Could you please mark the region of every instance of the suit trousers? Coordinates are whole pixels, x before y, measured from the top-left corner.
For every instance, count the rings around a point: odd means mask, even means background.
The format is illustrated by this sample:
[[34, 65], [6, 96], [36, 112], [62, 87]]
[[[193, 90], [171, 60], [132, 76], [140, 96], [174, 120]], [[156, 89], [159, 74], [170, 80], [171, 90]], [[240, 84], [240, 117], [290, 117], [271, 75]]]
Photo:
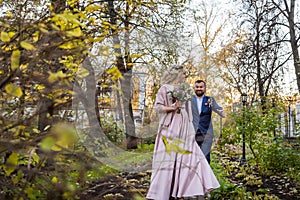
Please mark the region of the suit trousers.
[[205, 155], [208, 162], [209, 164], [210, 162], [210, 154], [212, 146], [213, 140], [213, 133], [203, 133], [199, 132], [199, 129], [196, 134], [196, 139], [197, 143], [201, 149], [204, 155]]

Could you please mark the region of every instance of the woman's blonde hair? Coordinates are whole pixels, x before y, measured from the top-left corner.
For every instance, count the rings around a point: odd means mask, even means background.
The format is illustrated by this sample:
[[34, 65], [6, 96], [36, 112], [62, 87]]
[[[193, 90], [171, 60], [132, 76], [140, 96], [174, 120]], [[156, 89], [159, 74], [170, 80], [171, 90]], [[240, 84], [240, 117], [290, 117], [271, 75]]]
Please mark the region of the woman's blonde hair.
[[164, 71], [162, 76], [161, 79], [161, 84], [169, 84], [173, 83], [178, 80], [179, 74], [183, 72], [183, 66], [181, 65], [174, 65], [168, 68]]

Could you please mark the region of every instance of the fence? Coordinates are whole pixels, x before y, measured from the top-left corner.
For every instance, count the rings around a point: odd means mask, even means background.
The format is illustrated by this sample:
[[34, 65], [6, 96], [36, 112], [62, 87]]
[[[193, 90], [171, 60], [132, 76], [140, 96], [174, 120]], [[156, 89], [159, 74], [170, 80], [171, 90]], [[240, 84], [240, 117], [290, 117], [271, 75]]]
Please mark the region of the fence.
[[297, 137], [300, 135], [300, 131], [299, 127], [300, 123], [300, 104], [296, 103], [298, 104], [292, 105], [288, 105], [287, 110], [287, 112], [284, 112], [280, 114], [280, 124], [277, 131], [278, 132], [285, 135], [285, 137], [290, 138]]

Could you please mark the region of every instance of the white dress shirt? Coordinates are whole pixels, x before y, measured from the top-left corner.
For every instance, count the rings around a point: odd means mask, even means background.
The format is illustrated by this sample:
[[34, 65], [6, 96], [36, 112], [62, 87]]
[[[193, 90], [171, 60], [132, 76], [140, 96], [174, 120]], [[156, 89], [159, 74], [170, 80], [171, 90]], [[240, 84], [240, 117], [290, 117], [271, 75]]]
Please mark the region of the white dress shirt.
[[199, 116], [202, 110], [202, 107], [203, 97], [199, 98], [198, 96], [197, 99], [197, 105], [199, 113]]

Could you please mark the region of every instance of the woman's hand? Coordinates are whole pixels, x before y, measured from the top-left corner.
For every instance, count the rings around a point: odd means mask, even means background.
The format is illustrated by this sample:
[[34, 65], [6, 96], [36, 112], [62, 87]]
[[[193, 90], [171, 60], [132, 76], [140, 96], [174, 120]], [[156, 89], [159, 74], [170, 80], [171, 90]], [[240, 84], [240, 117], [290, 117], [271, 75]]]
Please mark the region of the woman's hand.
[[176, 109], [175, 110], [177, 110], [179, 108], [181, 108], [181, 102], [180, 101], [176, 101], [175, 104]]
[[165, 106], [164, 109], [165, 112], [172, 112], [177, 110], [181, 108], [181, 102], [177, 101], [175, 103], [170, 106]]
[[175, 111], [176, 109], [176, 113], [178, 113], [178, 115], [181, 111], [181, 102], [180, 101], [176, 101], [175, 103], [176, 107]]

